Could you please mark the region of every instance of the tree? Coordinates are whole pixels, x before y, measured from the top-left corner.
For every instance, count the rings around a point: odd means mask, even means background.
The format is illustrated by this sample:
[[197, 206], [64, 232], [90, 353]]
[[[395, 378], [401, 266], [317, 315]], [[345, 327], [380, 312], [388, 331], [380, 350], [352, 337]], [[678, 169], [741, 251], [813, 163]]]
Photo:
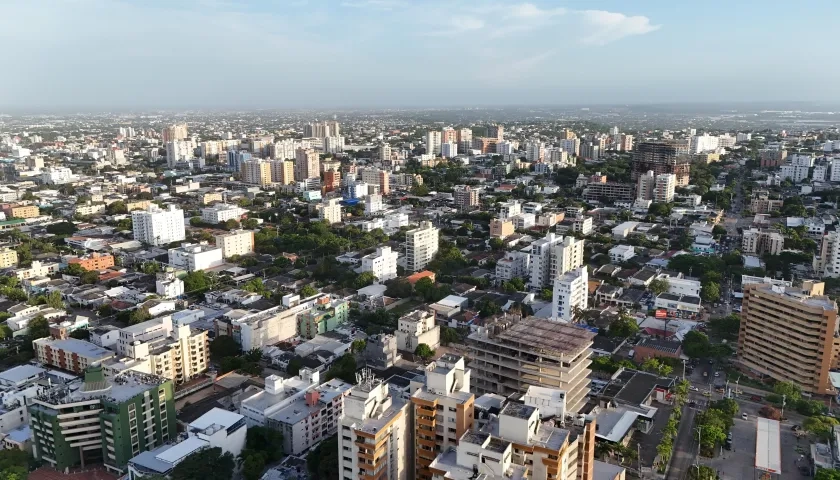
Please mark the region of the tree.
[[460, 336], [457, 330], [453, 328], [446, 326], [441, 327], [440, 339], [442, 344], [446, 346], [452, 343], [456, 343], [460, 341]]
[[28, 323], [28, 337], [32, 340], [48, 337], [50, 336], [49, 329], [49, 323], [44, 317], [39, 315]]
[[427, 361], [435, 355], [435, 351], [429, 347], [430, 346], [424, 343], [419, 343], [415, 350], [414, 354], [419, 357], [424, 361]]
[[403, 278], [398, 278], [386, 282], [386, 288], [385, 295], [394, 298], [407, 298], [413, 295], [413, 287], [407, 279]]
[[152, 316], [149, 311], [147, 307], [142, 307], [136, 309], [132, 311], [129, 317], [129, 324], [133, 325], [144, 322], [152, 318]]
[[339, 463], [339, 452], [337, 436], [333, 436], [323, 441], [315, 448], [308, 453], [306, 460], [307, 468], [311, 476], [312, 480], [332, 480], [341, 478]]
[[670, 286], [667, 279], [656, 279], [652, 281], [648, 287], [649, 290], [656, 295], [659, 295], [668, 291]]
[[479, 315], [481, 318], [485, 318], [501, 313], [501, 308], [495, 301], [491, 300], [484, 300], [475, 305], [479, 311]]
[[5, 450], [0, 450], [0, 480], [24, 480], [28, 477], [30, 458], [29, 453], [16, 449], [9, 449]]
[[769, 405], [765, 405], [758, 412], [760, 416], [771, 419], [776, 420], [781, 420], [781, 414], [779, 410]]
[[306, 285], [300, 289], [300, 296], [303, 298], [307, 298], [316, 295], [318, 292], [315, 288], [310, 285]]
[[246, 480], [259, 480], [261, 477], [265, 468], [265, 459], [263, 455], [259, 453], [252, 453], [244, 457], [242, 468], [242, 474]]
[[430, 298], [433, 294], [435, 287], [434, 282], [428, 277], [424, 277], [417, 281], [414, 286], [414, 290], [419, 297], [423, 298]]
[[57, 309], [64, 309], [64, 303], [62, 299], [60, 291], [52, 291], [46, 297], [47, 301], [46, 305], [52, 308]]
[[718, 301], [720, 297], [720, 288], [718, 283], [708, 282], [702, 284], [701, 291], [701, 299], [705, 302], [709, 303], [713, 303]]
[[656, 358], [648, 358], [641, 366], [642, 370], [649, 372], [654, 373], [660, 376], [668, 376], [673, 370], [671, 366], [663, 362]]
[[193, 217], [191, 217], [189, 221], [190, 225], [194, 227], [198, 227], [202, 226], [204, 222], [203, 221], [201, 217], [197, 216]]
[[328, 371], [326, 375], [326, 381], [334, 378], [338, 378], [348, 383], [352, 383], [356, 382], [355, 374], [356, 372], [356, 362], [355, 357], [351, 354], [347, 353], [333, 363], [332, 367]]
[[710, 405], [710, 409], [711, 408], [717, 409], [732, 417], [738, 414], [739, 410], [739, 405], [735, 399], [729, 399], [725, 398], [714, 402]]
[[837, 420], [831, 417], [819, 416], [809, 417], [804, 420], [802, 424], [802, 428], [822, 440], [827, 440], [831, 435], [832, 427], [838, 424]]
[[7, 339], [12, 338], [13, 334], [13, 332], [9, 326], [4, 323], [0, 325], [0, 339]]
[[124, 214], [128, 212], [126, 205], [123, 201], [116, 201], [106, 205], [105, 211], [107, 215], [111, 215]]
[[703, 465], [694, 465], [689, 467], [687, 474], [688, 480], [716, 480], [719, 478], [717, 472], [713, 468]]
[[81, 328], [72, 331], [69, 335], [73, 338], [88, 341], [90, 338], [90, 330], [85, 328]]
[[242, 228], [248, 229], [252, 230], [258, 228], [259, 224], [258, 220], [254, 218], [248, 218], [244, 220], [241, 223]]
[[816, 416], [823, 415], [827, 410], [825, 404], [820, 401], [816, 400], [810, 400], [802, 399], [797, 401], [795, 405], [795, 410], [799, 413], [805, 416]]
[[707, 335], [694, 329], [685, 335], [682, 345], [683, 351], [688, 357], [695, 358], [704, 358], [709, 356], [711, 347], [709, 339]]
[[793, 403], [801, 399], [801, 390], [798, 386], [791, 382], [777, 382], [774, 386], [774, 393], [781, 396], [785, 396], [785, 400], [789, 403]]
[[234, 230], [239, 228], [240, 224], [237, 220], [233, 219], [229, 219], [223, 223], [223, 227], [227, 230]]
[[210, 343], [209, 348], [212, 357], [216, 359], [221, 359], [225, 357], [230, 357], [239, 355], [241, 351], [241, 347], [232, 336], [226, 335], [219, 335]]
[[171, 480], [228, 480], [232, 478], [235, 465], [235, 461], [233, 456], [230, 452], [223, 453], [221, 448], [218, 447], [201, 450], [188, 456], [173, 469], [171, 476]]
[[299, 356], [295, 356], [288, 361], [286, 369], [286, 374], [293, 376], [297, 376], [300, 370], [303, 366], [302, 360]]
[[48, 225], [46, 228], [47, 233], [60, 236], [67, 236], [71, 235], [76, 232], [77, 229], [73, 223], [68, 221]]
[[266, 427], [258, 426], [249, 427], [246, 436], [246, 441], [245, 450], [249, 453], [258, 453], [262, 455], [267, 464], [281, 459], [283, 455], [283, 436], [280, 431]]
[[357, 339], [352, 342], [351, 347], [350, 349], [352, 353], [360, 353], [364, 351], [366, 346], [366, 341], [363, 339]]
[[80, 277], [87, 271], [78, 263], [71, 263], [64, 269], [63, 273], [72, 276], [76, 277]]
[[186, 293], [203, 293], [211, 287], [212, 282], [210, 277], [206, 272], [199, 270], [200, 271], [189, 272], [182, 280], [184, 283], [184, 289]]
[[634, 318], [623, 312], [621, 312], [616, 319], [611, 322], [609, 326], [609, 335], [615, 337], [628, 338], [635, 335], [639, 330], [638, 324]]
[[357, 289], [357, 290], [373, 284], [377, 279], [375, 275], [371, 272], [367, 271], [363, 272], [356, 277], [353, 282], [353, 288]]
[[95, 271], [86, 271], [80, 275], [80, 279], [81, 283], [86, 285], [91, 284], [96, 284], [99, 280], [99, 273]]
[[160, 265], [156, 262], [144, 262], [141, 266], [141, 271], [145, 274], [150, 275], [154, 275], [160, 271]]
[[490, 239], [489, 244], [492, 250], [496, 251], [501, 250], [504, 246], [504, 241], [500, 238], [495, 238], [495, 237]]
[[814, 476], [814, 480], [840, 480], [840, 470], [826, 468], [822, 468], [818, 470]]

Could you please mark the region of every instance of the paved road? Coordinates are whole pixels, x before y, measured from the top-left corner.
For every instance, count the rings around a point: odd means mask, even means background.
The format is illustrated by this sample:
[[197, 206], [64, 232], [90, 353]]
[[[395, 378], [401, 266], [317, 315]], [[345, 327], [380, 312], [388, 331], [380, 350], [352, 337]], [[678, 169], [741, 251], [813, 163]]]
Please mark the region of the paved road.
[[696, 451], [695, 444], [693, 440], [693, 427], [696, 410], [685, 406], [681, 417], [680, 426], [674, 446], [670, 467], [665, 480], [681, 480], [694, 462]]

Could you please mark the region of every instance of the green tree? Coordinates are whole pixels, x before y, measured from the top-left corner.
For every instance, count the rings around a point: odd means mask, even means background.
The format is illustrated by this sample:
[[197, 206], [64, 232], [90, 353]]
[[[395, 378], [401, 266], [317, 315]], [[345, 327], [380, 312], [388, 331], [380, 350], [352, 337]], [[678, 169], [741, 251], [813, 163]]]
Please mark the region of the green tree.
[[504, 242], [502, 239], [494, 237], [490, 239], [489, 244], [492, 250], [496, 251], [501, 250], [504, 246]]
[[357, 290], [373, 284], [377, 279], [375, 275], [371, 272], [367, 271], [363, 272], [356, 277], [353, 282], [353, 288], [357, 289]]
[[247, 480], [259, 480], [261, 477], [265, 468], [265, 459], [263, 455], [259, 453], [252, 453], [244, 457], [242, 468], [243, 477]]
[[39, 315], [28, 323], [28, 337], [33, 340], [48, 337], [50, 336], [49, 329], [49, 323], [44, 317]]
[[231, 335], [219, 335], [209, 344], [209, 348], [211, 356], [216, 359], [221, 359], [225, 357], [232, 357], [241, 354], [241, 347]]
[[3, 323], [4, 324], [0, 324], [0, 339], [7, 339], [12, 338], [13, 334], [13, 332], [9, 326], [7, 324]]
[[407, 298], [413, 295], [413, 287], [407, 279], [403, 278], [398, 278], [386, 282], [386, 288], [385, 295], [394, 298]]
[[718, 301], [720, 297], [720, 288], [718, 283], [707, 282], [702, 284], [701, 291], [701, 299], [705, 302], [709, 303], [713, 303]]
[[47, 233], [59, 236], [67, 236], [71, 235], [77, 231], [76, 226], [72, 222], [67, 221], [48, 225], [46, 228]]
[[310, 285], [305, 285], [305, 286], [301, 288], [300, 293], [301, 298], [307, 298], [316, 295], [318, 292], [315, 288]]
[[257, 219], [253, 218], [248, 218], [244, 220], [241, 223], [242, 228], [248, 229], [251, 230], [255, 229], [259, 227], [259, 223]]
[[781, 396], [786, 396], [785, 400], [789, 403], [798, 402], [801, 398], [801, 390], [798, 386], [791, 382], [777, 382], [774, 386], [774, 393]]
[[211, 287], [212, 281], [208, 274], [203, 271], [188, 272], [190, 273], [183, 277], [184, 287], [185, 292], [190, 293], [203, 293]]
[[357, 339], [352, 342], [351, 347], [350, 349], [352, 353], [359, 353], [363, 352], [366, 346], [366, 341], [363, 339]]
[[221, 448], [216, 447], [202, 450], [192, 454], [176, 465], [172, 472], [171, 477], [172, 480], [230, 480], [233, 476], [235, 465], [234, 457], [229, 452], [223, 453]]
[[355, 374], [356, 372], [356, 362], [355, 357], [351, 354], [347, 353], [333, 363], [333, 364], [326, 374], [326, 381], [334, 378], [338, 378], [348, 383], [352, 383], [356, 382]]
[[840, 480], [840, 470], [826, 468], [822, 468], [818, 470], [814, 476], [814, 480]]
[[695, 358], [704, 358], [709, 356], [711, 344], [707, 335], [694, 329], [685, 335], [682, 345], [683, 351], [688, 357]]
[[86, 271], [80, 275], [80, 280], [82, 284], [96, 284], [99, 280], [99, 273], [95, 271]]
[[72, 331], [69, 335], [73, 338], [88, 341], [90, 338], [90, 330], [85, 328], [81, 328]]
[[86, 270], [78, 263], [71, 263], [63, 270], [63, 274], [64, 273], [71, 276], [80, 277], [84, 274]]
[[723, 412], [731, 417], [733, 417], [739, 413], [739, 405], [736, 400], [732, 399], [725, 398], [714, 402], [710, 406], [710, 408], [717, 409]]
[[616, 319], [611, 322], [609, 326], [609, 335], [615, 337], [628, 338], [634, 336], [639, 330], [638, 324], [634, 318], [623, 312], [621, 312]]
[[332, 480], [341, 478], [341, 472], [339, 466], [339, 452], [337, 436], [335, 435], [323, 441], [315, 448], [308, 453], [306, 460], [307, 468], [311, 476], [312, 480]]
[[671, 366], [663, 362], [656, 358], [650, 358], [645, 360], [641, 367], [645, 371], [649, 372], [654, 373], [660, 376], [668, 376], [673, 370]]
[[151, 319], [152, 317], [147, 307], [142, 307], [136, 309], [132, 311], [129, 317], [129, 325], [133, 325], [144, 322]]
[[432, 297], [436, 288], [433, 281], [429, 277], [424, 277], [417, 281], [414, 286], [414, 290], [417, 295], [424, 299], [427, 299]]
[[203, 225], [203, 221], [201, 217], [197, 216], [193, 217], [191, 217], [189, 221], [190, 225], [194, 227], [200, 227]]
[[806, 431], [814, 435], [821, 440], [825, 441], [830, 438], [832, 429], [833, 426], [838, 424], [837, 420], [831, 417], [819, 416], [809, 417], [804, 420], [801, 427]]
[[460, 336], [457, 330], [453, 328], [444, 325], [441, 329], [440, 335], [441, 343], [446, 346], [452, 343], [456, 343], [460, 342]]
[[299, 372], [303, 365], [302, 360], [300, 357], [295, 356], [289, 360], [286, 369], [286, 374], [293, 376], [298, 376]]
[[240, 228], [240, 222], [234, 219], [228, 219], [227, 221], [223, 222], [223, 227], [227, 230], [234, 230]]
[[430, 346], [424, 343], [420, 343], [415, 349], [414, 354], [419, 357], [425, 361], [427, 361], [433, 357], [435, 353], [435, 351], [429, 347]]
[[16, 449], [8, 449], [6, 450], [0, 450], [0, 480], [25, 480], [28, 476], [30, 459], [30, 455], [24, 451]]
[[150, 275], [154, 275], [160, 271], [160, 264], [156, 262], [144, 262], [141, 266], [141, 271], [145, 274]]
[[129, 212], [128, 211], [126, 205], [123, 201], [116, 201], [106, 205], [105, 212], [109, 215], [125, 214]]
[[689, 467], [687, 474], [688, 480], [716, 480], [719, 478], [717, 472], [713, 468], [703, 465], [694, 465]]
[[647, 288], [654, 294], [659, 295], [668, 291], [670, 286], [667, 279], [654, 279]]
[[267, 463], [270, 463], [281, 459], [283, 455], [283, 436], [280, 431], [266, 427], [258, 426], [249, 427], [246, 436], [245, 452], [252, 453], [258, 453], [262, 455]]
[[57, 309], [64, 309], [64, 304], [63, 300], [59, 291], [53, 291], [48, 294], [46, 298], [47, 301], [46, 305], [52, 308]]

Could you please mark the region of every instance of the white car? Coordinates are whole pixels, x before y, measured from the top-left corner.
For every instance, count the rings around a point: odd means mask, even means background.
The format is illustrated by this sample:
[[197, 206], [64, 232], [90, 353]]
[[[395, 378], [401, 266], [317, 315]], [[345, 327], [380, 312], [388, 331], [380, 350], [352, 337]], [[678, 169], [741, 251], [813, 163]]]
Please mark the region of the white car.
[[714, 375], [715, 377], [719, 377], [720, 376], [720, 372], [715, 372]]
[[689, 387], [690, 391], [699, 391], [699, 389], [698, 388], [694, 386], [691, 386]]
[[743, 420], [748, 420], [748, 414], [743, 412], [741, 416]]

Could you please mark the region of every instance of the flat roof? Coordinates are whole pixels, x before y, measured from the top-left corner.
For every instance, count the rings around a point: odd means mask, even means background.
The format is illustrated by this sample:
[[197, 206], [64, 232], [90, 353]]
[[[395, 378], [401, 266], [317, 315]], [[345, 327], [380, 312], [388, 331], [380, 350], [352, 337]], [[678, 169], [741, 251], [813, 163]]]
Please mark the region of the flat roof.
[[220, 425], [225, 428], [228, 428], [244, 418], [243, 416], [237, 413], [219, 408], [214, 408], [188, 425], [193, 429], [203, 430], [210, 426], [215, 424]]
[[755, 465], [756, 469], [772, 473], [781, 474], [781, 457], [780, 434], [780, 425], [779, 421], [758, 417], [757, 422], [756, 454]]
[[25, 364], [0, 372], [0, 383], [4, 383], [16, 385], [17, 384], [31, 379], [33, 380], [46, 372], [46, 370], [42, 368], [33, 365]]
[[534, 351], [544, 351], [549, 354], [553, 353], [566, 354], [576, 354], [590, 346], [596, 334], [586, 329], [569, 324], [558, 322], [550, 322], [530, 316], [513, 324], [506, 330], [500, 333], [497, 338], [506, 342], [513, 342]]

